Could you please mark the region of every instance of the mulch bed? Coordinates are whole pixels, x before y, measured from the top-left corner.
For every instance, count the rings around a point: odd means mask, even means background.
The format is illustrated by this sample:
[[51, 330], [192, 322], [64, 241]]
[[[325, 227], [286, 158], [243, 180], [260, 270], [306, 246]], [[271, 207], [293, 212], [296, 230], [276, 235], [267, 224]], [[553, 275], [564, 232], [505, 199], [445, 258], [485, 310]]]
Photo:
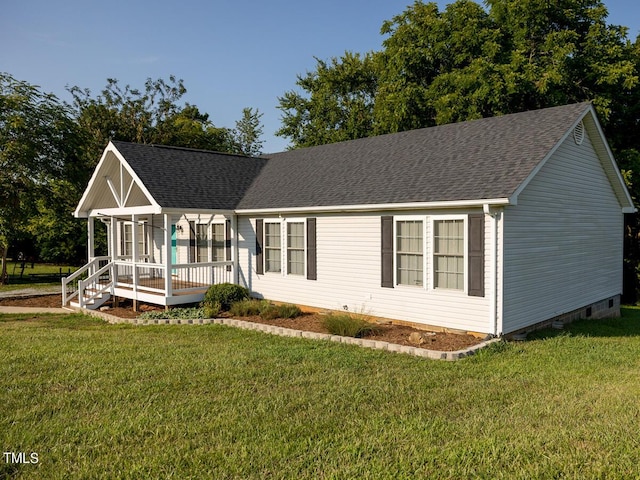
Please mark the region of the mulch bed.
[[[402, 325], [383, 324], [379, 326], [379, 332], [366, 338], [368, 339], [409, 346], [417, 346], [431, 350], [444, 351], [457, 351], [477, 344], [484, 340], [470, 335], [440, 332], [429, 332]], [[273, 325], [299, 330], [323, 333], [329, 333], [324, 326], [322, 314], [309, 314], [293, 319], [277, 319], [267, 321], [258, 316], [252, 317], [243, 317], [242, 320], [258, 323]], [[0, 306], [49, 307], [61, 307], [61, 295], [45, 295], [21, 298], [8, 298], [0, 299]], [[123, 318], [136, 318], [140, 312], [133, 312], [130, 300], [122, 300], [117, 308], [110, 307], [105, 313]], [[139, 311], [163, 310], [163, 307], [145, 304], [139, 304]], [[414, 343], [409, 340], [410, 335], [415, 332], [422, 332], [422, 344]]]

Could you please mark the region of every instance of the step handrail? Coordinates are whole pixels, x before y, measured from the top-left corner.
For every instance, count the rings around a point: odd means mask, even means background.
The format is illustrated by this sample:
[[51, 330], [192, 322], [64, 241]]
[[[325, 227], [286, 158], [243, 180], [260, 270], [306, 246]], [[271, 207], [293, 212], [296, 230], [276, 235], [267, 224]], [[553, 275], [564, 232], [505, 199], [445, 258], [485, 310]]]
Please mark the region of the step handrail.
[[67, 293], [67, 286], [74, 281], [87, 272], [91, 270], [95, 270], [95, 266], [101, 261], [108, 260], [111, 258], [107, 256], [99, 256], [101, 257], [96, 257], [70, 275], [62, 279], [62, 305], [65, 306], [74, 298], [79, 295], [79, 289], [75, 291], [70, 294]]
[[[111, 291], [113, 284], [113, 262], [110, 262], [91, 275], [86, 279], [78, 281], [78, 286], [79, 304], [80, 308], [84, 308], [85, 305], [108, 290]], [[95, 281], [107, 271], [109, 271], [109, 281], [100, 288], [96, 288], [92, 294], [88, 296], [84, 294], [86, 287], [90, 285], [97, 285], [99, 284]]]

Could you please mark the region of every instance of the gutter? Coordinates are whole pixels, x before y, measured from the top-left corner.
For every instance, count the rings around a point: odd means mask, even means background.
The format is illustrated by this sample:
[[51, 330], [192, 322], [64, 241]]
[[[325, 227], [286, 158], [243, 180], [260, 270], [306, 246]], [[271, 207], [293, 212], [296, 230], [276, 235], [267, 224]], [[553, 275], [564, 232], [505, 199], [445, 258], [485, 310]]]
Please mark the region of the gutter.
[[359, 212], [369, 212], [385, 210], [408, 210], [446, 208], [476, 207], [488, 205], [500, 206], [512, 204], [510, 198], [497, 198], [495, 199], [465, 200], [451, 201], [425, 202], [392, 203], [380, 204], [349, 205], [294, 207], [270, 208], [244, 209], [238, 209], [234, 212], [239, 215], [262, 215], [288, 213], [336, 213]]

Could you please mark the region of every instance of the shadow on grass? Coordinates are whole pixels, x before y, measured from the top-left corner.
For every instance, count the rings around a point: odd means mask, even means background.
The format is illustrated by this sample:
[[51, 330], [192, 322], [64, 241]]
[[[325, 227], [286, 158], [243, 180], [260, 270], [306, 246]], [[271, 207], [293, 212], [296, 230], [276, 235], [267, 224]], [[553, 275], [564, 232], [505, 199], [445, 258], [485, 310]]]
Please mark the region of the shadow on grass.
[[640, 336], [640, 307], [632, 306], [625, 306], [621, 308], [621, 318], [591, 319], [582, 319], [566, 325], [561, 330], [549, 328], [533, 332], [527, 336], [527, 340], [551, 338], [559, 336], [617, 337], [631, 337]]

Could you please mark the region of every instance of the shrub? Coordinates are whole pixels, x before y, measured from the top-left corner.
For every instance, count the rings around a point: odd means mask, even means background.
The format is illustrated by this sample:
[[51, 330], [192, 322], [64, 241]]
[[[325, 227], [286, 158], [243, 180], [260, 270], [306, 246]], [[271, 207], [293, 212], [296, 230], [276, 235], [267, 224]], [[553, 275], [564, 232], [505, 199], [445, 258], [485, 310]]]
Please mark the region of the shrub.
[[249, 291], [244, 287], [229, 283], [223, 283], [221, 284], [211, 285], [205, 295], [203, 302], [203, 306], [208, 307], [214, 307], [216, 303], [219, 304], [219, 308], [224, 311], [228, 311], [233, 303], [245, 299], [249, 297]]
[[278, 307], [279, 317], [288, 319], [297, 317], [303, 314], [298, 306], [291, 304], [283, 304]]
[[260, 315], [263, 320], [272, 320], [280, 317], [280, 312], [278, 307], [274, 305], [270, 305], [265, 308], [261, 310]]
[[205, 318], [214, 318], [218, 316], [220, 314], [221, 310], [221, 306], [219, 302], [212, 302], [214, 303], [206, 304], [203, 308]]
[[379, 330], [377, 326], [365, 320], [361, 317], [355, 315], [335, 313], [337, 314], [331, 314], [324, 317], [324, 325], [331, 334], [336, 335], [361, 338], [375, 333]]
[[284, 318], [286, 319], [295, 318], [303, 314], [300, 308], [295, 305], [291, 304], [287, 304], [277, 305], [267, 304], [265, 308], [260, 311], [260, 315], [263, 320], [272, 320], [278, 318]]
[[173, 308], [167, 311], [150, 311], [142, 313], [137, 317], [140, 319], [193, 319], [206, 318], [206, 309], [202, 308]]
[[267, 300], [249, 299], [245, 299], [239, 301], [232, 304], [229, 310], [230, 313], [235, 316], [250, 316], [259, 315], [262, 310], [266, 308], [270, 305]]

